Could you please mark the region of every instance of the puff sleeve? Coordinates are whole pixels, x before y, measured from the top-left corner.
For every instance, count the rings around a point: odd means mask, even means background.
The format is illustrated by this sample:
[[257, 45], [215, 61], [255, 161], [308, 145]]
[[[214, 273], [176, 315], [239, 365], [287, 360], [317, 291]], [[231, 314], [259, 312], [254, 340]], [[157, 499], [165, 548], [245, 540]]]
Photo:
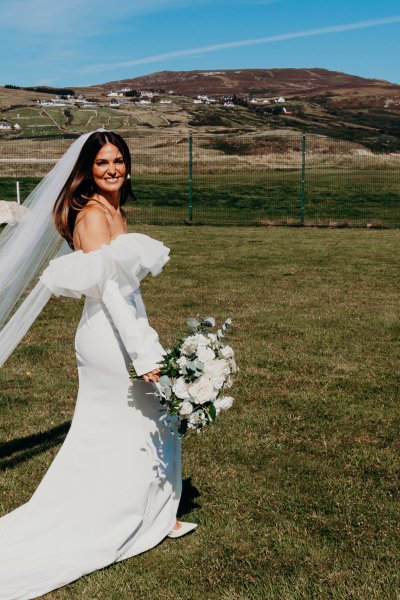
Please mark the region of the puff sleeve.
[[[99, 249], [87, 253], [76, 251], [52, 260], [39, 278], [54, 295], [79, 298], [84, 295], [101, 303], [116, 329], [138, 375], [146, 373], [157, 367], [165, 352], [160, 343], [156, 332], [149, 324], [140, 298], [140, 281], [149, 273], [157, 275], [169, 259], [169, 250], [160, 242], [142, 234], [121, 234], [108, 245], [102, 245]], [[130, 301], [132, 294], [140, 299], [141, 307]]]

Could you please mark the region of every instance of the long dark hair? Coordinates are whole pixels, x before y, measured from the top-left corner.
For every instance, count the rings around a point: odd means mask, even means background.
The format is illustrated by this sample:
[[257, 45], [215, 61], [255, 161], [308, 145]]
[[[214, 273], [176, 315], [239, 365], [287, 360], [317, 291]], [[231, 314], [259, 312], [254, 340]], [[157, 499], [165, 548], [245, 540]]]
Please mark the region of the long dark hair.
[[[107, 144], [113, 144], [118, 148], [122, 155], [125, 163], [127, 176], [131, 172], [131, 157], [129, 149], [123, 138], [113, 131], [98, 131], [91, 134], [84, 144], [77, 160], [55, 203], [53, 210], [54, 224], [61, 235], [73, 249], [73, 232], [77, 215], [87, 203], [96, 191], [92, 176], [92, 170], [95, 159], [101, 148]], [[127, 200], [134, 198], [131, 187], [131, 179], [126, 177], [120, 191], [120, 205], [125, 204]]]

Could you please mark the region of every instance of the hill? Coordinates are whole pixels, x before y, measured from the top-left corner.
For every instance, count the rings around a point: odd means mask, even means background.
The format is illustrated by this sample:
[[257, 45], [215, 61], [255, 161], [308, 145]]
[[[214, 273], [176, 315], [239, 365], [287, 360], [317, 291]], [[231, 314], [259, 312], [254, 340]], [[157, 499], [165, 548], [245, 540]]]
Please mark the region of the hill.
[[[315, 133], [328, 138], [343, 139], [376, 152], [400, 152], [400, 85], [377, 79], [369, 79], [319, 68], [306, 69], [254, 69], [207, 71], [163, 71], [140, 77], [108, 82], [94, 86], [74, 88], [75, 96], [83, 95], [94, 102], [91, 106], [44, 107], [37, 102], [44, 96], [38, 92], [0, 88], [0, 118], [6, 119], [12, 124], [18, 122], [22, 127], [19, 137], [44, 137], [50, 135], [64, 136], [78, 133], [102, 126], [119, 130], [124, 134], [136, 135], [153, 129], [182, 135], [188, 132], [237, 135], [276, 132], [291, 134], [301, 131]], [[155, 96], [148, 105], [139, 105], [134, 97], [125, 97], [110, 105], [110, 98], [106, 95], [112, 91], [124, 94], [121, 90], [126, 89], [152, 92]], [[216, 102], [193, 103], [198, 95], [212, 96]], [[224, 99], [233, 97], [234, 107], [224, 107]], [[280, 95], [286, 102], [275, 103]]]
[[210, 71], [163, 71], [140, 77], [110, 82], [94, 87], [98, 90], [108, 91], [120, 86], [126, 86], [136, 89], [173, 90], [176, 95], [195, 96], [199, 94], [226, 95], [269, 95], [284, 96], [288, 98], [331, 95], [340, 96], [350, 96], [355, 90], [358, 96], [368, 98], [385, 96], [400, 93], [400, 86], [383, 80], [369, 79], [320, 68], [310, 69], [253, 69]]

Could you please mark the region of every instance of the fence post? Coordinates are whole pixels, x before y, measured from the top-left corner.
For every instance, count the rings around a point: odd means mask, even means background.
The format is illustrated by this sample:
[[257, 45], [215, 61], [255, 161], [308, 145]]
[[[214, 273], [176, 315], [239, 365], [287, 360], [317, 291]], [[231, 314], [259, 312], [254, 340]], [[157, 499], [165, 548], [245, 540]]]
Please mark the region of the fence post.
[[301, 181], [301, 212], [300, 216], [301, 220], [301, 225], [304, 226], [305, 206], [305, 172], [306, 150], [306, 136], [304, 133], [302, 136], [302, 158]]
[[188, 197], [188, 220], [190, 224], [192, 222], [193, 212], [193, 191], [192, 168], [193, 164], [192, 147], [193, 143], [192, 142], [192, 135], [190, 132], [189, 137], [189, 164]]
[[16, 181], [16, 190], [17, 202], [20, 206], [21, 203], [20, 196], [20, 186], [19, 181]]

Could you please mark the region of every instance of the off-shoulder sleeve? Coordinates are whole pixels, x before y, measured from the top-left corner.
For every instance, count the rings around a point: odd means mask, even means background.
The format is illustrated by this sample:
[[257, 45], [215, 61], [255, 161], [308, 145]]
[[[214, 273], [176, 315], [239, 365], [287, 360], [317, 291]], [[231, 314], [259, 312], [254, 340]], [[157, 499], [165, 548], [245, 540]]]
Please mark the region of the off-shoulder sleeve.
[[149, 273], [157, 276], [169, 259], [169, 249], [160, 242], [143, 234], [134, 233], [120, 235], [108, 245], [102, 245], [100, 249], [85, 253], [79, 250], [52, 260], [39, 278], [50, 290], [56, 296], [63, 296], [79, 298], [83, 295], [88, 296], [94, 299], [101, 300], [104, 292], [106, 282], [110, 280], [116, 281], [122, 294], [125, 295], [139, 288], [141, 280]]
[[151, 328], [146, 318], [142, 316], [138, 317], [136, 309], [127, 299], [130, 293], [138, 290], [141, 280], [149, 273], [157, 275], [169, 259], [169, 250], [160, 242], [142, 234], [122, 234], [108, 245], [103, 245], [100, 249], [87, 253], [78, 251], [53, 259], [40, 278], [54, 295], [79, 298], [84, 295], [101, 302], [113, 322], [138, 374], [141, 375], [157, 368], [165, 352], [158, 340], [158, 336], [155, 330]]

